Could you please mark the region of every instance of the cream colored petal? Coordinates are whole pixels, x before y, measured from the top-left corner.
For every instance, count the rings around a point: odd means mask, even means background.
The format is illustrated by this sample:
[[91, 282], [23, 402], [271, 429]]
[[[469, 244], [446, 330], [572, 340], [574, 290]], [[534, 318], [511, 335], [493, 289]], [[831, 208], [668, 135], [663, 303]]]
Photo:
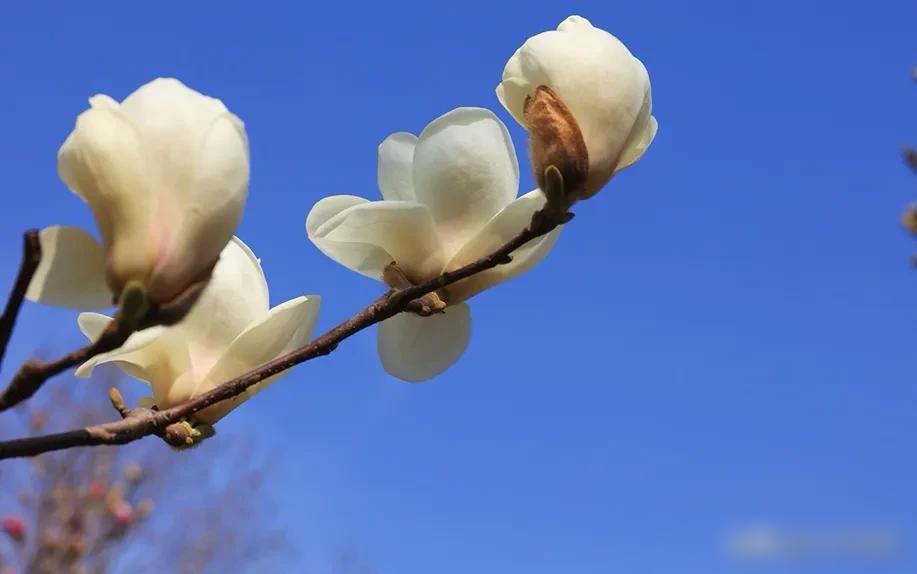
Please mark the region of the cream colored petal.
[[[249, 180], [249, 161], [247, 137], [241, 122], [233, 114], [225, 113], [216, 117], [203, 134], [188, 134], [200, 139], [193, 150], [191, 172], [187, 178], [180, 178], [171, 184], [167, 184], [159, 198], [159, 223], [172, 229], [170, 233], [162, 232], [163, 248], [151, 278], [151, 293], [154, 300], [168, 300], [182, 291], [214, 262], [232, 236], [239, 222], [247, 196]], [[159, 159], [160, 170], [179, 172], [184, 167], [183, 162], [175, 164], [172, 157], [180, 148]]]
[[417, 137], [412, 134], [404, 132], [398, 132], [389, 136], [380, 144], [378, 152], [378, 168], [377, 177], [380, 190], [384, 199], [391, 200], [416, 201], [414, 190], [412, 169], [414, 152], [417, 141]]
[[635, 124], [617, 165], [616, 172], [622, 170], [638, 161], [649, 147], [655, 137], [658, 127], [656, 118], [651, 115], [652, 105], [652, 99], [649, 90], [646, 95], [646, 100], [642, 111]]
[[436, 119], [425, 128], [419, 137], [414, 154], [413, 169], [414, 190], [418, 202], [428, 206], [450, 255], [485, 225], [488, 220], [516, 198], [519, 180], [518, 165], [511, 138], [505, 126], [491, 111], [480, 108], [458, 108]]
[[78, 325], [81, 331], [87, 338], [91, 342], [97, 340], [101, 335], [104, 330], [113, 319], [109, 316], [100, 313], [92, 312], [82, 312], [78, 317]]
[[205, 374], [239, 335], [251, 324], [262, 319], [267, 315], [269, 307], [269, 293], [264, 274], [259, 261], [249, 247], [237, 237], [233, 237], [223, 250], [208, 283], [200, 297], [186, 317], [173, 329], [182, 330], [189, 346], [189, 351], [196, 373]]
[[180, 81], [174, 78], [157, 78], [140, 87], [128, 96], [120, 105], [124, 114], [146, 133], [156, 135], [159, 142], [164, 143], [171, 137], [176, 136], [180, 138], [188, 131], [200, 131], [206, 129], [216, 117], [228, 112], [226, 106], [218, 99], [206, 96], [186, 86]]
[[[199, 395], [231, 379], [305, 344], [310, 338], [318, 317], [320, 300], [318, 296], [303, 296], [286, 302], [276, 307], [262, 320], [252, 325], [239, 335], [194, 391], [194, 395]], [[196, 418], [204, 422], [213, 423], [241, 403], [279, 378], [282, 374], [269, 378], [250, 388], [243, 394], [213, 406], [197, 414]]]
[[[172, 369], [173, 366], [180, 370], [187, 362], [187, 354], [180, 342], [171, 337], [165, 327], [157, 326], [137, 332], [131, 335], [119, 349], [96, 355], [78, 367], [75, 373], [76, 377], [89, 378], [97, 365], [113, 363], [133, 377], [151, 384], [157, 381], [163, 382], [171, 379], [174, 373], [182, 371]], [[81, 313], [78, 319], [80, 328], [90, 341], [95, 341], [111, 321], [110, 317], [96, 313]]]
[[[447, 270], [457, 269], [493, 252], [528, 226], [533, 214], [545, 204], [545, 198], [542, 192], [537, 189], [522, 196], [500, 212], [473, 238], [466, 244], [447, 265]], [[558, 238], [562, 228], [562, 225], [546, 235], [528, 242], [513, 253], [511, 262], [477, 274], [467, 279], [446, 287], [446, 299], [450, 304], [463, 301], [488, 288], [527, 272], [547, 255]]]
[[138, 133], [116, 108], [96, 107], [88, 110], [79, 116], [75, 128], [58, 152], [58, 170], [66, 185], [89, 203], [100, 231], [107, 256], [107, 281], [113, 292], [117, 293], [129, 279], [137, 279], [145, 283], [155, 263], [159, 247], [152, 232], [156, 209], [152, 193], [156, 175], [149, 169], [145, 147]]
[[402, 380], [409, 382], [419, 382], [428, 380], [441, 373], [454, 363], [463, 353], [469, 341], [471, 321], [468, 304], [461, 303], [447, 307], [444, 313], [426, 317], [422, 317], [408, 313], [401, 313], [381, 323], [378, 329], [377, 342], [378, 352], [386, 372]]
[[307, 219], [306, 226], [308, 236], [321, 251], [342, 265], [367, 276], [381, 280], [384, 268], [394, 260], [415, 283], [440, 273], [444, 262], [443, 250], [432, 218], [426, 206], [415, 203], [399, 201], [385, 201], [371, 202], [352, 196], [332, 196], [322, 200], [313, 207]]
[[81, 309], [93, 309], [113, 306], [112, 294], [105, 281], [105, 257], [102, 248], [90, 234], [78, 228], [63, 226], [54, 226], [43, 229], [39, 234], [42, 253], [41, 261], [28, 288], [26, 296], [29, 300], [56, 306]]
[[89, 103], [91, 108], [114, 110], [118, 110], [120, 106], [118, 102], [109, 96], [104, 94], [98, 94], [89, 98]]

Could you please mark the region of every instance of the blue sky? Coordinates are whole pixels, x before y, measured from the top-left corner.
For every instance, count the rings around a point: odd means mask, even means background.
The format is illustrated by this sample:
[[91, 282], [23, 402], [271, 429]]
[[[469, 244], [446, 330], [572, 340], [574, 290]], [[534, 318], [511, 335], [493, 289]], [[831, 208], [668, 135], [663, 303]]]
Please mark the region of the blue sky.
[[[6, 203], [0, 214], [0, 285], [12, 284], [23, 229], [58, 223], [92, 225], [88, 210], [57, 179], [54, 154], [90, 95], [101, 91], [119, 99], [156, 76], [175, 76], [200, 91], [219, 97], [247, 123], [252, 155], [252, 192], [239, 234], [263, 260], [275, 304], [302, 293], [325, 297], [319, 329], [331, 327], [376, 296], [381, 287], [324, 258], [306, 239], [302, 223], [311, 205], [325, 195], [344, 193], [376, 197], [376, 145], [392, 131], [414, 131], [454, 106], [492, 107], [508, 124], [524, 163], [525, 136], [493, 96], [505, 61], [523, 40], [576, 12], [618, 35], [648, 67], [660, 133], [643, 160], [582, 206], [549, 258], [532, 273], [475, 298], [472, 342], [461, 362], [436, 380], [413, 387], [386, 376], [377, 361], [372, 330], [354, 337], [329, 356], [302, 367], [224, 421], [228, 431], [253, 432], [276, 458], [271, 490], [299, 556], [285, 571], [328, 571], [329, 557], [346, 547], [380, 573], [582, 573], [854, 572], [894, 574], [917, 570], [917, 451], [917, 393], [913, 360], [917, 337], [917, 274], [907, 259], [917, 246], [896, 224], [902, 207], [917, 196], [917, 180], [899, 160], [902, 146], [917, 142], [917, 89], [909, 75], [917, 60], [917, 4], [903, 0], [822, 3], [779, 0], [763, 3], [715, 1], [675, 2], [249, 3], [185, 2], [13, 3], [0, 10], [0, 109], [5, 110], [0, 151]], [[830, 527], [887, 528], [912, 547], [895, 559], [861, 563], [738, 563], [726, 556], [722, 541], [732, 529], [755, 523], [816, 533]], [[3, 376], [38, 347], [65, 349], [81, 341], [72, 313], [29, 306], [13, 341]]]

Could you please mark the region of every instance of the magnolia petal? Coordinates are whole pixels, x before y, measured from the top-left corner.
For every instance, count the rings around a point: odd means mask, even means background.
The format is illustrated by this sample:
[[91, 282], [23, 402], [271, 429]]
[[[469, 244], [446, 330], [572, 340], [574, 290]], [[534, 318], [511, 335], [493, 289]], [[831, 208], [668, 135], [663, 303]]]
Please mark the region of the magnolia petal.
[[651, 115], [652, 103], [651, 94], [647, 92], [644, 107], [636, 123], [624, 149], [616, 167], [616, 172], [622, 170], [638, 161], [649, 147], [656, 135], [658, 128], [658, 124], [656, 118]]
[[58, 170], [61, 177], [70, 189], [85, 200], [91, 207], [106, 251], [106, 281], [116, 296], [129, 280], [139, 280], [145, 284], [158, 256], [160, 244], [154, 232], [155, 195], [156, 177], [150, 168], [144, 142], [135, 128], [118, 110], [107, 107], [93, 107], [79, 115], [75, 128], [58, 152]]
[[207, 285], [188, 314], [174, 329], [182, 331], [189, 345], [189, 352], [197, 372], [206, 373], [242, 331], [253, 322], [261, 319], [267, 314], [269, 306], [269, 293], [264, 274], [258, 259], [248, 246], [237, 237], [233, 237], [223, 250]]
[[419, 136], [413, 159], [413, 183], [417, 201], [428, 206], [449, 252], [453, 252], [485, 225], [488, 220], [516, 198], [519, 179], [518, 164], [511, 138], [505, 126], [491, 111], [480, 108], [459, 108], [449, 112], [430, 123]]
[[[178, 183], [170, 189], [173, 197], [163, 197], [161, 218], [170, 221], [173, 227], [167, 255], [158, 262], [151, 277], [150, 291], [154, 300], [167, 300], [183, 290], [213, 263], [230, 240], [239, 222], [247, 196], [249, 181], [249, 157], [247, 137], [241, 121], [228, 112], [216, 117], [196, 145], [191, 181], [181, 188]], [[167, 161], [160, 161], [161, 169], [170, 169]]]
[[[163, 337], [166, 327], [156, 326], [132, 334], [122, 346], [112, 351], [96, 355], [79, 366], [75, 372], [76, 377], [89, 378], [96, 366], [108, 363], [114, 363], [129, 375], [145, 382], [152, 383], [157, 372], [154, 366], [162, 361], [160, 352], [165, 348]], [[78, 318], [79, 327], [90, 341], [96, 341], [113, 318], [97, 313], [81, 313]], [[165, 373], [157, 373], [167, 378]]]
[[[491, 253], [511, 239], [528, 226], [534, 213], [543, 207], [546, 200], [541, 190], [536, 189], [520, 197], [489, 221], [487, 225], [459, 251], [447, 265], [446, 270], [457, 269]], [[482, 272], [446, 288], [446, 298], [450, 304], [465, 300], [482, 291], [526, 272], [532, 268], [548, 254], [558, 238], [563, 226], [559, 226], [544, 236], [532, 240], [513, 252], [511, 262]]]
[[427, 317], [422, 317], [409, 313], [401, 313], [379, 324], [377, 339], [377, 348], [385, 371], [402, 380], [409, 382], [419, 382], [427, 380], [443, 372], [462, 355], [469, 342], [471, 321], [468, 304], [449, 305], [442, 314], [437, 314]]
[[120, 105], [121, 112], [133, 122], [144, 133], [153, 137], [155, 144], [168, 148], [170, 140], [182, 142], [187, 139], [189, 133], [201, 133], [209, 127], [215, 118], [227, 112], [226, 106], [218, 99], [204, 95], [186, 86], [180, 81], [174, 78], [157, 78], [140, 87], [129, 95]]
[[101, 246], [89, 233], [79, 228], [64, 226], [53, 226], [41, 230], [39, 236], [42, 252], [41, 260], [25, 295], [29, 300], [56, 306], [80, 309], [92, 309], [112, 306], [112, 294], [105, 280], [105, 256]]
[[332, 196], [318, 202], [307, 217], [306, 228], [309, 238], [323, 253], [348, 268], [381, 281], [384, 268], [394, 261], [415, 282], [434, 276], [441, 271], [444, 261], [443, 250], [432, 218], [426, 206], [415, 203], [400, 201], [385, 201], [371, 202], [352, 196]]
[[120, 105], [118, 102], [109, 96], [104, 94], [98, 94], [89, 98], [89, 103], [91, 108], [118, 110]]
[[79, 315], [77, 321], [81, 332], [92, 342], [96, 341], [101, 335], [105, 329], [111, 322], [113, 318], [103, 314], [94, 312], [84, 312]]
[[[271, 310], [264, 319], [250, 326], [238, 336], [194, 391], [195, 396], [201, 394], [223, 383], [273, 359], [305, 344], [310, 338], [318, 317], [321, 297], [314, 296], [302, 296], [284, 303]], [[194, 416], [199, 420], [212, 424], [241, 403], [279, 378], [279, 374], [250, 387], [245, 393], [208, 408]]]
[[378, 152], [378, 169], [377, 173], [378, 185], [384, 199], [391, 200], [416, 201], [413, 184], [413, 177], [412, 173], [414, 152], [418, 137], [406, 132], [398, 132], [389, 136], [380, 144]]

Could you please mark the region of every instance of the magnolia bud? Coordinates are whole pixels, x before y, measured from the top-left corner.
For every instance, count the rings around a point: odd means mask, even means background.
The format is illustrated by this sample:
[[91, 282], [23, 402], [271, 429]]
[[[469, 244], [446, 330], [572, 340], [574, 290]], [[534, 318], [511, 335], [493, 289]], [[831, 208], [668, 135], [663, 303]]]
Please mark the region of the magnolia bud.
[[[507, 62], [496, 95], [511, 114], [528, 129], [533, 140], [533, 156], [537, 177], [553, 160], [578, 199], [586, 198], [598, 192], [615, 173], [637, 161], [653, 140], [657, 125], [652, 115], [652, 102], [649, 76], [645, 68], [618, 39], [579, 16], [572, 16], [561, 23], [557, 30], [545, 32], [528, 39]], [[548, 119], [533, 121], [529, 116], [534, 105]], [[585, 178], [577, 165], [581, 160], [588, 163]], [[569, 178], [574, 165], [576, 179]]]
[[88, 495], [93, 498], [101, 498], [105, 494], [106, 490], [106, 486], [104, 482], [98, 479], [93, 479], [88, 488]]
[[142, 286], [150, 304], [167, 304], [197, 283], [206, 280], [239, 222], [249, 187], [249, 153], [244, 124], [217, 99], [200, 94], [174, 79], [159, 78], [143, 86], [120, 102], [102, 94], [90, 98], [90, 108], [78, 116], [74, 129], [58, 151], [58, 172], [68, 188], [90, 205], [101, 236], [102, 246], [87, 231], [58, 225], [41, 231], [43, 256], [27, 295], [30, 299], [65, 307], [87, 308], [109, 306], [132, 281]]
[[537, 184], [540, 189], [546, 190], [545, 173], [550, 166], [556, 167], [562, 175], [568, 203], [581, 198], [577, 192], [581, 192], [589, 172], [589, 160], [587, 148], [577, 122], [563, 101], [548, 86], [538, 86], [532, 95], [526, 97], [523, 112], [529, 136], [530, 155]]
[[129, 526], [134, 521], [134, 511], [132, 506], [124, 500], [121, 500], [110, 509], [112, 515], [118, 524], [123, 527]]
[[24, 521], [19, 516], [13, 515], [10, 515], [0, 518], [0, 526], [9, 537], [16, 542], [21, 542], [25, 539], [26, 527]]

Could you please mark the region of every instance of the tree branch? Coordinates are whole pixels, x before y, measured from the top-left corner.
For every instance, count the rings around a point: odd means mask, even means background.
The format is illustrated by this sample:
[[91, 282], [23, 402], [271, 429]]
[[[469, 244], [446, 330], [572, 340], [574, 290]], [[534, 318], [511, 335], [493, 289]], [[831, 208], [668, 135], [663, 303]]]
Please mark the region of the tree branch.
[[2, 364], [6, 349], [12, 334], [19, 311], [23, 303], [28, 288], [41, 260], [42, 254], [38, 230], [32, 229], [25, 232], [23, 236], [23, 255], [20, 268], [3, 313], [0, 317], [0, 366]]
[[181, 320], [195, 302], [209, 280], [209, 269], [207, 276], [194, 283], [170, 302], [157, 305], [148, 305], [144, 288], [139, 285], [128, 285], [122, 293], [118, 312], [99, 337], [91, 343], [55, 360], [44, 362], [34, 359], [27, 360], [15, 374], [7, 388], [0, 393], [0, 412], [7, 410], [32, 397], [48, 379], [81, 364], [97, 355], [117, 349], [136, 331], [156, 325], [171, 325]]
[[359, 312], [302, 347], [256, 368], [182, 404], [163, 410], [137, 408], [123, 412], [124, 419], [67, 432], [0, 442], [0, 459], [35, 455], [68, 448], [86, 446], [124, 444], [153, 434], [165, 436], [170, 425], [181, 424], [194, 414], [219, 402], [239, 396], [252, 386], [274, 375], [317, 357], [330, 354], [344, 340], [364, 329], [406, 310], [418, 308], [415, 303], [418, 298], [481, 272], [510, 262], [512, 253], [530, 241], [546, 234], [572, 218], [567, 204], [551, 200], [553, 194], [548, 194], [549, 201], [543, 209], [535, 213], [528, 227], [491, 253], [467, 265], [411, 287], [388, 291]]

